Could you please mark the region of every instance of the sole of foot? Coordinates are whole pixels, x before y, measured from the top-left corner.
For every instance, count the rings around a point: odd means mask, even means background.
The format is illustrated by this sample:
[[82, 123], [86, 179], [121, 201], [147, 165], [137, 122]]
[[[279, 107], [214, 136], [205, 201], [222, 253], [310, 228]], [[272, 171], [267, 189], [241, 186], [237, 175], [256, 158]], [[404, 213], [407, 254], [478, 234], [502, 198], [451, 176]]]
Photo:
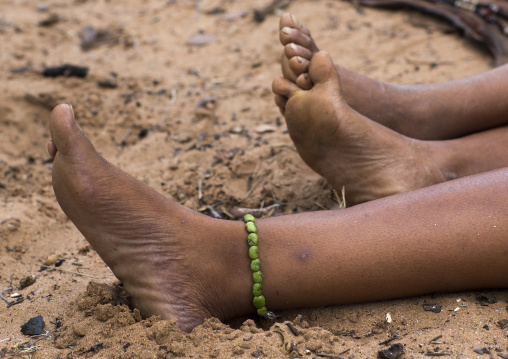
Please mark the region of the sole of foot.
[[309, 68], [309, 76], [314, 85], [311, 90], [304, 90], [289, 80], [281, 78], [275, 80], [272, 87], [275, 94], [282, 98], [287, 99], [284, 104], [284, 112], [290, 136], [303, 160], [318, 173], [327, 179], [336, 190], [341, 190], [344, 185], [349, 203], [355, 204], [427, 186], [444, 181], [444, 177], [435, 161], [430, 160], [434, 154], [432, 146], [427, 142], [410, 139], [374, 122], [355, 111], [345, 102], [341, 95], [340, 81], [332, 60], [326, 52], [318, 52], [312, 58]]

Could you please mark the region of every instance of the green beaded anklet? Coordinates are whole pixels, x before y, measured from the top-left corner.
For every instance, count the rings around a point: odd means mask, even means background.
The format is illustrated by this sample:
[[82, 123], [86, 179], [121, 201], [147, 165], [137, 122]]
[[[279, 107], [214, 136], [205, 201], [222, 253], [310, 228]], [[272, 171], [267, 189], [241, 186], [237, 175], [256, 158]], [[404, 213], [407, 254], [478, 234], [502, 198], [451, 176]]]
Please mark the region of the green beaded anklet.
[[254, 284], [253, 287], [253, 305], [257, 310], [257, 314], [266, 318], [273, 318], [275, 317], [273, 313], [268, 311], [265, 305], [265, 299], [262, 293], [262, 281], [263, 277], [260, 268], [260, 261], [258, 257], [258, 243], [257, 228], [255, 224], [255, 216], [248, 214], [243, 217], [248, 234], [247, 241], [249, 248], [249, 256], [251, 259], [251, 269], [253, 273]]

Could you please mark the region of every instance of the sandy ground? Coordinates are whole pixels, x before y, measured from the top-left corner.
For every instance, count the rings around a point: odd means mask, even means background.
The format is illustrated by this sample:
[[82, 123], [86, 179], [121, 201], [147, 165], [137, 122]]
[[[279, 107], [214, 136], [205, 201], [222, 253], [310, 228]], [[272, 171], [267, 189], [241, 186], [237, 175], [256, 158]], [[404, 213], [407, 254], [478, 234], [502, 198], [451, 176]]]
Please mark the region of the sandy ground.
[[[263, 215], [270, 216], [336, 207], [330, 187], [300, 160], [289, 138], [284, 122], [273, 103], [271, 80], [279, 74], [278, 15], [268, 14], [263, 22], [253, 21], [253, 10], [268, 5], [268, 1], [202, 1], [199, 10], [195, 1], [115, 0], [89, 0], [32, 2], [27, 0], [0, 0], [0, 288], [9, 301], [21, 300], [9, 296], [16, 292], [25, 300], [12, 306], [0, 300], [0, 359], [14, 355], [31, 358], [167, 358], [294, 357], [313, 358], [373, 358], [396, 343], [402, 344], [407, 359], [441, 355], [453, 358], [482, 358], [480, 347], [491, 351], [490, 357], [508, 357], [506, 324], [508, 291], [470, 292], [428, 296], [376, 303], [281, 312], [276, 322], [261, 321], [253, 316], [224, 324], [212, 318], [189, 334], [180, 333], [173, 322], [141, 317], [138, 311], [128, 307], [128, 301], [111, 272], [59, 208], [51, 187], [51, 161], [46, 151], [48, 118], [51, 108], [60, 101], [73, 104], [79, 124], [104, 157], [167, 196], [209, 215], [214, 211], [225, 217], [241, 208], [271, 207]], [[323, 0], [294, 1], [287, 8], [311, 28], [318, 44], [343, 65], [377, 79], [400, 84], [444, 81], [478, 73], [494, 66], [489, 52], [461, 37], [447, 25], [411, 12], [359, 9], [348, 2]], [[42, 76], [43, 68], [67, 64], [89, 67], [86, 78], [66, 77], [51, 78]], [[20, 327], [32, 317], [43, 316], [46, 336], [31, 338], [20, 333]], [[40, 266], [55, 253], [59, 258], [57, 271]], [[100, 41], [82, 42], [86, 34], [95, 33]], [[441, 307], [441, 312], [425, 311], [434, 306]]]

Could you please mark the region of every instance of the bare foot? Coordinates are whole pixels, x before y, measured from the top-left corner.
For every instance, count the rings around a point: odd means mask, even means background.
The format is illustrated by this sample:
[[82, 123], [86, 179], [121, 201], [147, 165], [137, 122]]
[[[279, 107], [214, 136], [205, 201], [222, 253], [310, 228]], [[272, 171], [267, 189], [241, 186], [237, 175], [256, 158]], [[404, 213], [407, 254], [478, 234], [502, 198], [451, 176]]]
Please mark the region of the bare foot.
[[335, 189], [339, 190], [345, 185], [347, 201], [354, 204], [435, 184], [447, 179], [440, 169], [440, 162], [433, 157], [433, 147], [427, 142], [410, 139], [370, 120], [349, 107], [341, 95], [340, 83], [332, 61], [327, 53], [319, 52], [313, 56], [309, 68], [309, 77], [313, 84], [312, 90], [302, 90], [289, 80], [282, 78], [276, 79], [273, 84], [273, 93], [288, 99], [285, 108], [285, 117], [290, 135], [304, 161], [312, 168], [328, 180]]
[[[343, 99], [353, 108], [373, 120], [406, 135], [408, 134], [415, 138], [419, 138], [420, 133], [415, 133], [414, 128], [408, 129], [408, 116], [399, 115], [408, 111], [408, 106], [402, 101], [408, 98], [407, 94], [398, 87], [383, 83], [346, 69], [338, 64], [334, 64], [336, 72], [332, 75], [341, 77]], [[279, 39], [284, 48], [281, 60], [281, 67], [284, 78], [294, 83], [302, 89], [307, 90], [311, 89], [313, 85], [312, 81], [308, 75], [309, 64], [313, 56], [320, 51], [309, 30], [305, 25], [301, 24], [297, 17], [292, 14], [286, 13], [280, 17], [279, 28]], [[275, 102], [283, 115], [287, 98], [275, 93]], [[401, 123], [401, 117], [405, 123]]]
[[[312, 83], [308, 75], [308, 68], [313, 55], [320, 51], [312, 37], [309, 29], [301, 23], [294, 14], [286, 13], [281, 16], [279, 23], [279, 39], [284, 48], [281, 60], [281, 67], [284, 78], [296, 84], [301, 88], [307, 90], [312, 87]], [[275, 101], [281, 112], [284, 115], [287, 97], [275, 94]]]
[[[331, 72], [330, 76], [340, 76], [342, 97], [351, 108], [372, 120], [401, 134], [412, 138], [424, 140], [443, 140], [457, 138], [506, 124], [506, 106], [500, 105], [495, 94], [502, 92], [507, 71], [507, 67], [502, 67], [470, 77], [443, 83], [420, 85], [393, 85], [381, 82], [350, 70], [338, 64], [334, 64], [336, 74]], [[281, 62], [283, 77], [305, 90], [311, 89], [313, 84], [308, 72], [310, 62], [319, 49], [310, 32], [294, 15], [287, 13], [280, 18], [279, 29], [280, 42], [284, 47]], [[275, 101], [283, 116], [288, 98], [275, 93]], [[486, 103], [479, 107], [477, 103]]]
[[248, 261], [245, 257], [247, 243], [229, 240], [244, 237], [243, 224], [214, 220], [192, 211], [168, 199], [108, 162], [98, 154], [78, 126], [68, 105], [59, 105], [51, 112], [50, 127], [52, 140], [48, 146], [48, 152], [54, 157], [53, 170], [53, 187], [60, 206], [111, 269], [117, 278], [122, 281], [135, 306], [145, 315], [159, 315], [165, 318], [176, 318], [178, 326], [183, 330], [189, 331], [208, 317], [216, 317], [223, 320], [252, 312], [249, 294], [251, 283]]
[[282, 72], [285, 78], [295, 83], [303, 89], [311, 89], [312, 83], [307, 75], [309, 64], [313, 55], [320, 51], [317, 45], [312, 37], [309, 29], [301, 23], [295, 15], [286, 13], [280, 17], [279, 26], [279, 39], [284, 48], [282, 59]]

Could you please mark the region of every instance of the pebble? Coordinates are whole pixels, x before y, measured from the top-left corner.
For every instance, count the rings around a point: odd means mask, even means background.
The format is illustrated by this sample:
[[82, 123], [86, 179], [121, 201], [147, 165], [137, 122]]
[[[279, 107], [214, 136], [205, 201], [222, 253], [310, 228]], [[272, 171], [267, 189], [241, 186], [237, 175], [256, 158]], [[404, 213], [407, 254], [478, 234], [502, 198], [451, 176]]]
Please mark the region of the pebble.
[[31, 318], [28, 322], [21, 326], [21, 330], [22, 334], [27, 335], [33, 336], [34, 335], [42, 335], [45, 324], [41, 315], [39, 315], [39, 316]]

